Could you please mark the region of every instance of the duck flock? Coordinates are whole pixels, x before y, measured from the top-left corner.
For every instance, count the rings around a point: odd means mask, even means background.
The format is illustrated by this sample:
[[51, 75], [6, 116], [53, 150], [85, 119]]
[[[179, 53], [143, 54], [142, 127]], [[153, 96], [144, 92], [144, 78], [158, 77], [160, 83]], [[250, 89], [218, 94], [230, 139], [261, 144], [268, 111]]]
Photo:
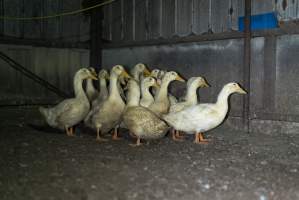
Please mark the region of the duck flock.
[[[113, 130], [112, 139], [116, 140], [119, 139], [118, 132], [118, 128], [123, 128], [128, 129], [131, 137], [136, 138], [136, 143], [130, 145], [139, 147], [141, 139], [149, 140], [163, 138], [170, 130], [172, 135], [173, 140], [182, 140], [183, 136], [179, 133], [191, 134], [195, 135], [194, 143], [200, 144], [209, 142], [203, 137], [203, 133], [220, 125], [223, 121], [228, 111], [228, 98], [232, 93], [246, 94], [245, 90], [242, 89], [238, 83], [232, 82], [224, 85], [217, 98], [216, 103], [199, 103], [197, 96], [197, 89], [203, 87], [209, 87], [205, 79], [199, 76], [188, 79], [186, 86], [186, 95], [180, 101], [168, 92], [168, 86], [173, 81], [178, 81], [185, 82], [185, 80], [174, 71], [166, 71], [155, 69], [150, 72], [144, 64], [140, 63], [132, 68], [130, 76], [126, 71], [122, 65], [115, 65], [111, 70], [109, 75], [108, 71], [103, 69], [97, 74], [93, 68], [83, 68], [77, 71], [73, 79], [75, 97], [64, 100], [55, 106], [50, 108], [40, 107], [39, 110], [44, 117], [47, 123], [52, 127], [64, 130], [68, 136], [74, 136], [74, 126], [83, 121], [86, 126], [95, 130], [96, 134], [96, 141], [100, 142], [108, 140], [102, 136]], [[93, 84], [93, 80], [98, 80], [99, 84], [99, 90], [95, 89]], [[86, 86], [84, 91], [83, 83], [86, 79]]]

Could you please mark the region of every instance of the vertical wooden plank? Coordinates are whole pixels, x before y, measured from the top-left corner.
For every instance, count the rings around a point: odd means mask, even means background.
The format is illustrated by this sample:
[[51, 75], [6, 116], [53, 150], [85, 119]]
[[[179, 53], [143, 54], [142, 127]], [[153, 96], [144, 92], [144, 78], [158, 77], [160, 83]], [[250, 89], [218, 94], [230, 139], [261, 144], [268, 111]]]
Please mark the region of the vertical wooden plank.
[[191, 33], [192, 21], [192, 0], [177, 0], [176, 13], [177, 20], [176, 21], [177, 23], [176, 34], [180, 36], [185, 36], [190, 34]]
[[[4, 0], [4, 15], [7, 16], [18, 17], [23, 16], [22, 10], [23, 6], [23, 0]], [[19, 21], [9, 20], [4, 20], [4, 35], [15, 37], [21, 37], [22, 33], [22, 26], [23, 22]]]
[[136, 0], [135, 3], [135, 18], [134, 16], [135, 24], [135, 40], [139, 41], [146, 40], [146, 35], [148, 31], [148, 29], [146, 17], [146, 0]]
[[[41, 37], [41, 34], [42, 20], [27, 20], [25, 21], [24, 22], [24, 37], [27, 38], [35, 38], [37, 39]], [[24, 5], [24, 17], [35, 17], [42, 16], [43, 14], [43, 8], [42, 1], [38, 0], [32, 0], [30, 1], [26, 1], [26, 3]]]
[[209, 8], [210, 4], [208, 0], [194, 0], [193, 3], [193, 17], [192, 32], [196, 34], [200, 34], [208, 32], [209, 26]]
[[[50, 40], [51, 39], [57, 39], [61, 36], [60, 33], [61, 33], [60, 26], [61, 19], [59, 18], [53, 18], [45, 20], [43, 29], [44, 27], [43, 33], [46, 39]], [[44, 0], [44, 14], [47, 15], [53, 15], [59, 13], [60, 13], [60, 0]]]
[[175, 33], [175, 1], [173, 0], [162, 0], [162, 37], [167, 38], [168, 38], [172, 37]]
[[112, 39], [115, 43], [115, 41], [120, 41], [122, 38], [122, 31], [123, 29], [122, 24], [123, 26], [122, 19], [122, 1], [117, 1], [112, 4], [112, 38]]
[[133, 0], [124, 0], [124, 11], [123, 15], [124, 21], [124, 40], [127, 41], [132, 41], [133, 39]]
[[228, 30], [229, 14], [229, 0], [222, 0], [220, 1], [216, 0], [212, 0], [212, 7], [211, 5], [212, 11], [212, 20], [211, 22], [212, 30], [215, 34], [216, 33], [224, 32]]
[[150, 0], [149, 2], [149, 6], [148, 10], [149, 16], [148, 15], [149, 21], [149, 37], [150, 39], [154, 39], [160, 37], [161, 33], [161, 23], [162, 6], [161, 7], [162, 0]]

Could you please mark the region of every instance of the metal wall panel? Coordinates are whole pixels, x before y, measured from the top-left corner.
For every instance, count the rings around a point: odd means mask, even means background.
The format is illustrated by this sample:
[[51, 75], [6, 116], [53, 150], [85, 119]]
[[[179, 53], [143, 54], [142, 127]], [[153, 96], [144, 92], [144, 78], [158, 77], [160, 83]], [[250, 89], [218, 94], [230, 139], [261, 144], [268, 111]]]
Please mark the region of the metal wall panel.
[[[86, 41], [89, 39], [89, 25], [88, 20], [83, 20], [83, 15], [79, 14], [77, 15], [67, 16], [42, 20], [28, 20], [24, 21], [18, 20], [0, 20], [0, 33], [6, 36], [10, 36], [19, 38], [56, 40], [58, 39], [69, 42]], [[63, 1], [57, 0], [32, 0], [28, 1], [20, 0], [0, 0], [0, 6], [1, 16], [20, 17], [32, 17], [52, 15], [76, 10], [80, 9], [82, 0], [67, 0]], [[81, 30], [83, 25], [83, 30]]]
[[[212, 87], [207, 89], [201, 89], [199, 93], [202, 102], [214, 102], [219, 92], [224, 84], [233, 81], [242, 82], [243, 48], [243, 40], [228, 40], [224, 41], [207, 42], [195, 44], [184, 44], [172, 46], [157, 46], [114, 49], [108, 49], [103, 51], [103, 66], [111, 67], [116, 64], [122, 64], [128, 67], [131, 67], [137, 63], [142, 62], [148, 65], [150, 69], [159, 68], [178, 71], [183, 77], [188, 78], [196, 75], [205, 77]], [[231, 98], [232, 110], [231, 114], [235, 116], [241, 116], [242, 104], [242, 99], [241, 95], [235, 95]], [[170, 90], [177, 95], [182, 95], [185, 88], [185, 84], [179, 83], [173, 83]]]
[[135, 12], [134, 18], [135, 22], [134, 23], [135, 25], [134, 32], [135, 30], [134, 37], [135, 35], [134, 39], [138, 41], [143, 41], [147, 39], [148, 32], [148, 28], [147, 9], [148, 6], [147, 3], [149, 1], [145, 0], [135, 0], [135, 9], [134, 14]]
[[[61, 28], [60, 20], [62, 19], [58, 18], [51, 18], [53, 19], [44, 20], [43, 33], [44, 37], [49, 40], [54, 39], [56, 39], [60, 37], [62, 26]], [[52, 15], [58, 13], [61, 9], [60, 0], [45, 0], [44, 3], [44, 14], [47, 15]]]
[[[25, 46], [0, 45], [0, 50], [7, 54], [28, 69], [45, 79], [65, 92], [72, 93], [73, 89], [73, 76], [77, 69], [88, 66], [89, 62], [89, 50], [73, 49], [40, 48]], [[41, 86], [19, 72], [16, 71], [0, 59], [0, 97], [0, 105], [28, 103], [55, 103], [56, 99], [61, 99], [53, 93], [45, 89]]]
[[175, 33], [175, 1], [173, 0], [162, 0], [162, 19], [161, 17], [162, 24], [162, 28], [161, 33], [162, 37], [167, 38], [172, 37]]
[[191, 34], [192, 22], [193, 22], [192, 19], [193, 1], [191, 0], [177, 0], [176, 5], [176, 16], [175, 14], [176, 20], [176, 35], [183, 36], [189, 35]]
[[134, 14], [134, 1], [136, 0], [124, 0], [124, 17], [123, 15], [124, 22], [124, 26], [123, 24], [124, 30], [124, 40], [127, 41], [133, 40], [133, 25], [134, 18], [133, 20]]
[[194, 0], [193, 3], [193, 17], [192, 32], [196, 34], [200, 34], [208, 32], [208, 31], [210, 27], [210, 15], [211, 17], [210, 8], [210, 0], [209, 1], [205, 0]]
[[161, 35], [161, 30], [162, 26], [161, 22], [162, 12], [162, 0], [150, 0], [148, 6], [149, 4], [148, 10], [149, 28], [149, 38], [152, 39], [159, 38]]
[[[43, 21], [41, 20], [32, 20], [28, 21], [24, 21], [24, 37], [27, 38], [42, 38], [42, 31]], [[30, 1], [26, 1], [26, 3], [24, 5], [24, 15], [25, 17], [38, 16], [42, 16], [43, 14], [43, 2], [39, 0], [32, 0]]]
[[114, 41], [120, 41], [122, 38], [123, 29], [122, 24], [123, 26], [122, 9], [122, 1], [117, 1], [112, 4], [112, 20], [111, 29], [112, 33], [111, 33], [113, 42]]
[[222, 1], [216, 0], [211, 0], [211, 27], [213, 32], [216, 33], [224, 32], [228, 30], [229, 20], [229, 11], [230, 7], [229, 0], [220, 0]]

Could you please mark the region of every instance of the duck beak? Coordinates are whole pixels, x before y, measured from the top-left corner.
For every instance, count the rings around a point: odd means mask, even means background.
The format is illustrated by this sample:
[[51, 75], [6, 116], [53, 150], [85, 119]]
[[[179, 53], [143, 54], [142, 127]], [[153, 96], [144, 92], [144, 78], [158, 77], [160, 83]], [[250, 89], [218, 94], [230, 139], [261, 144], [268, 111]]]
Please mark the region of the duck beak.
[[144, 71], [143, 70], [143, 74], [146, 78], [147, 77], [151, 75], [151, 73], [146, 67]]
[[205, 81], [207, 80], [203, 80], [202, 85], [202, 87], [210, 87], [210, 85]]
[[178, 74], [175, 80], [182, 82], [187, 82], [180, 76]]
[[243, 90], [240, 86], [237, 90], [238, 93], [243, 94], [247, 94], [247, 93], [244, 89]]
[[95, 74], [91, 72], [91, 74], [89, 76], [90, 79], [94, 80], [98, 80], [99, 79], [95, 76], [97, 75], [93, 75]]
[[160, 88], [160, 86], [156, 81], [154, 85], [153, 86], [153, 87], [158, 88]]
[[121, 74], [121, 76], [123, 76], [125, 78], [132, 78], [124, 69]]

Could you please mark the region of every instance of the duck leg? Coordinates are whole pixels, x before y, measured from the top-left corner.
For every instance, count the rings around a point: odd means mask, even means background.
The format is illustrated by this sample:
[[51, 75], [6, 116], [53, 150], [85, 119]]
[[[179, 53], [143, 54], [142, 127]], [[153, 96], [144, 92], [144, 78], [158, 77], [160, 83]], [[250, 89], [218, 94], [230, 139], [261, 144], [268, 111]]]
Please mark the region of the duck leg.
[[142, 145], [141, 141], [140, 143], [140, 139], [141, 138], [137, 137], [136, 144], [129, 144], [130, 146], [135, 147]]
[[118, 140], [122, 139], [122, 138], [118, 136], [118, 127], [116, 127], [115, 126], [114, 131], [112, 138], [114, 140]]
[[194, 143], [199, 144], [209, 144], [207, 143], [211, 140], [205, 139], [203, 138], [203, 134], [201, 133], [197, 133], [196, 132], [195, 137]]
[[100, 128], [97, 128], [97, 134], [96, 141], [99, 142], [106, 141], [108, 140], [103, 138], [101, 137], [100, 136]]
[[70, 127], [69, 130], [69, 136], [75, 136], [74, 133], [73, 127]]
[[176, 129], [175, 136], [175, 137], [180, 139], [184, 139], [184, 136], [180, 134], [182, 133], [181, 132], [177, 130]]
[[180, 138], [175, 137], [177, 136], [177, 134], [175, 129], [172, 129], [171, 131], [172, 135], [172, 139], [175, 141], [182, 141], [182, 139]]
[[65, 129], [67, 136], [70, 136], [70, 132], [68, 127], [66, 126], [65, 125]]

